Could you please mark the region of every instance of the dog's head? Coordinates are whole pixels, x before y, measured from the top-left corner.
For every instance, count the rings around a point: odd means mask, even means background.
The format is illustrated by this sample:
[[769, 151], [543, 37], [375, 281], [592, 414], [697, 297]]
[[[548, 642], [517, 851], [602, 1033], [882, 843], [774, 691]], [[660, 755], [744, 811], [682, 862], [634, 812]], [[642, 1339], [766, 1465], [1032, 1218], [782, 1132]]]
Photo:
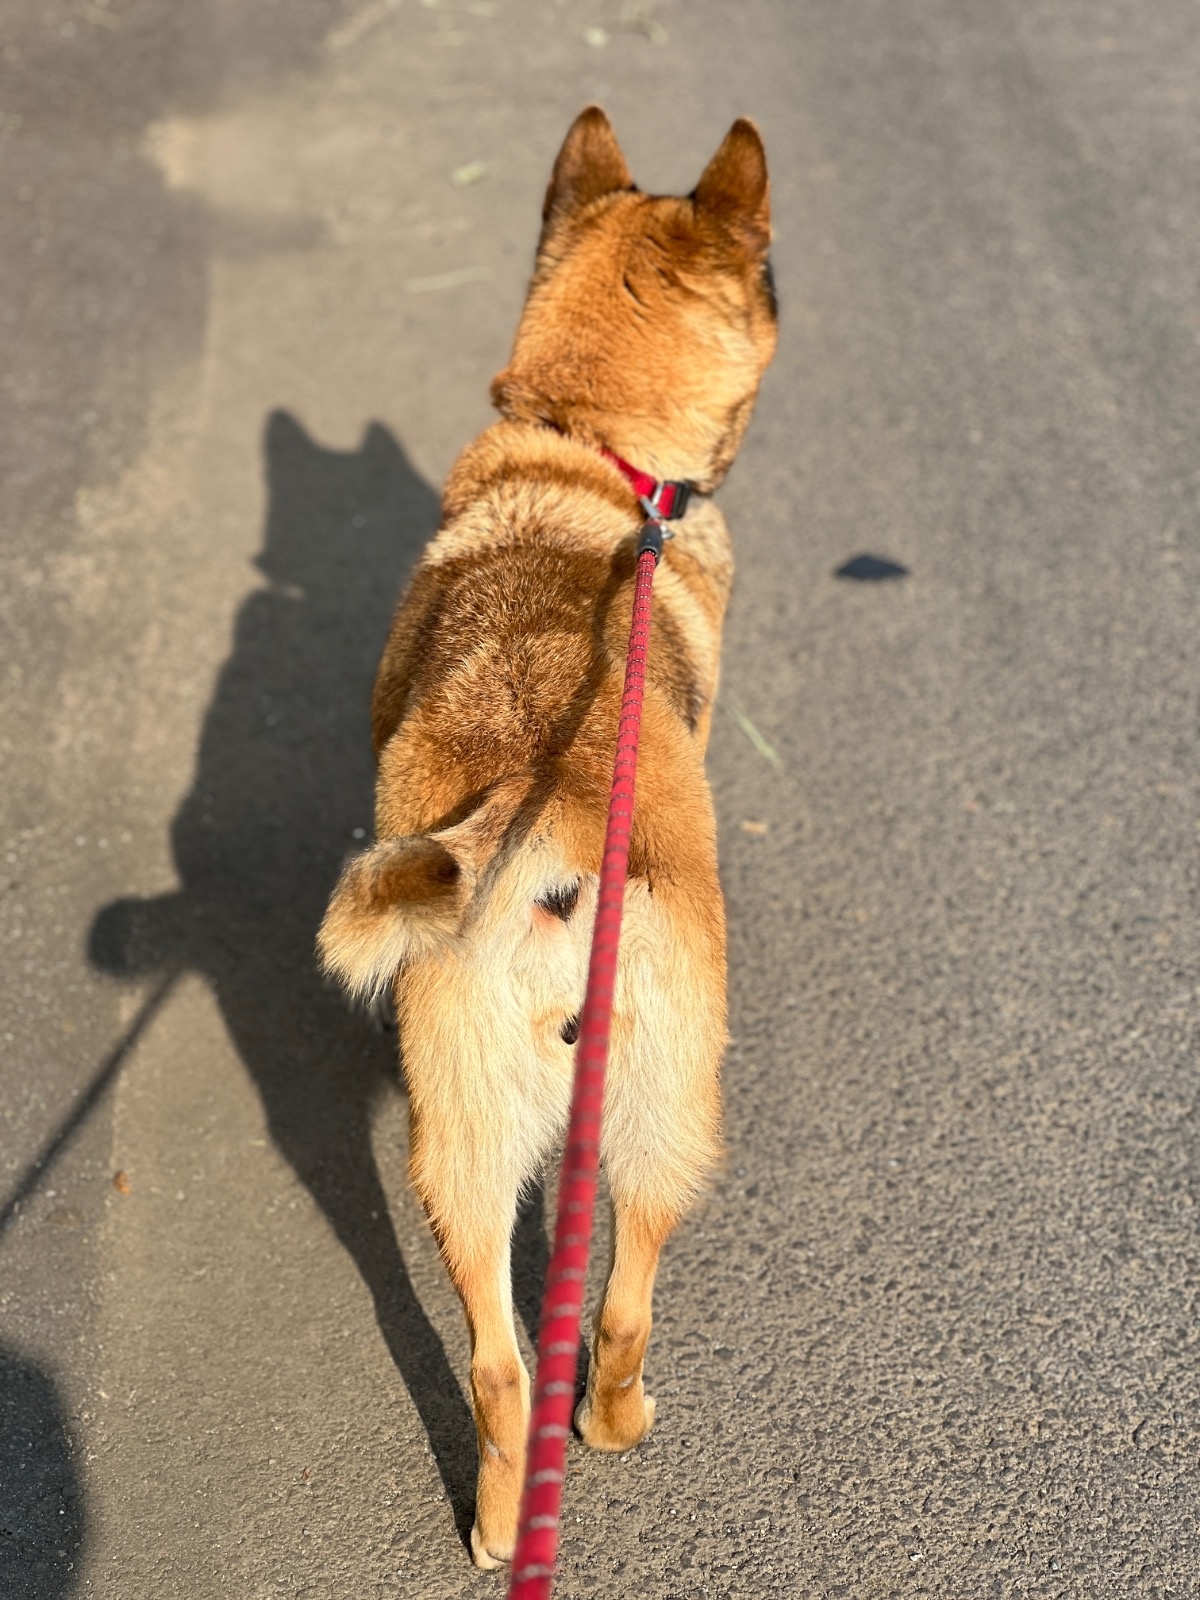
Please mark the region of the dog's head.
[[654, 197], [637, 190], [604, 111], [591, 106], [576, 119], [559, 153], [547, 193], [535, 270], [509, 365], [492, 383], [492, 400], [507, 418], [541, 422], [627, 455], [659, 476], [690, 480], [706, 491], [722, 479], [744, 434], [763, 372], [775, 350], [777, 313], [768, 255], [770, 240], [769, 187], [764, 146], [753, 123], [736, 121], [688, 197]]

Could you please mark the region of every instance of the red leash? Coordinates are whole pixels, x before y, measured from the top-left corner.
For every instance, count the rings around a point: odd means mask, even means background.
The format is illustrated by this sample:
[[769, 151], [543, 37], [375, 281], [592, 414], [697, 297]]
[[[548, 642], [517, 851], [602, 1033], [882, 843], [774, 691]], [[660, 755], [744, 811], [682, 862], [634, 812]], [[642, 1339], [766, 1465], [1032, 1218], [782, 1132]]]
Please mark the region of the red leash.
[[654, 576], [664, 533], [656, 502], [642, 501], [649, 515], [639, 542], [632, 621], [587, 986], [581, 1017], [568, 1136], [562, 1163], [554, 1244], [548, 1268], [539, 1335], [524, 1488], [508, 1600], [549, 1600], [556, 1558], [567, 1443], [571, 1431], [582, 1307], [597, 1182], [605, 1076], [627, 871]]

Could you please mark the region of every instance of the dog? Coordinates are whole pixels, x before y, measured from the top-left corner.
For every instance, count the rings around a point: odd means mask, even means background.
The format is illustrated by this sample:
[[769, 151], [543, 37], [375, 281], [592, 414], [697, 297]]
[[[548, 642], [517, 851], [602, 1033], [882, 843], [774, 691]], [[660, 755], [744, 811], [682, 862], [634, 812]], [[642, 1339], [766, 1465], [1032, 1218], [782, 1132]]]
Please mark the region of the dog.
[[658, 568], [601, 1148], [613, 1210], [612, 1255], [575, 1426], [589, 1447], [624, 1452], [647, 1435], [655, 1415], [642, 1378], [658, 1254], [720, 1153], [719, 1067], [726, 1036], [724, 919], [712, 804], [703, 766], [716, 689], [720, 632], [734, 572], [730, 536], [710, 497], [732, 463], [777, 339], [766, 156], [754, 123], [735, 121], [689, 197], [653, 197], [636, 188], [607, 117], [593, 105], [576, 118], [553, 165], [532, 280], [509, 363], [490, 386], [500, 418], [465, 449], [448, 476], [439, 527], [399, 604], [374, 685], [372, 720], [377, 763], [376, 840], [343, 868], [317, 938], [320, 962], [358, 998], [392, 990], [410, 1106], [410, 1174], [468, 1318], [479, 1465], [471, 1555], [485, 1569], [512, 1558], [523, 1476], [530, 1391], [513, 1324], [509, 1246], [520, 1199], [565, 1128], [594, 911], [643, 512], [630, 466], [692, 495]]

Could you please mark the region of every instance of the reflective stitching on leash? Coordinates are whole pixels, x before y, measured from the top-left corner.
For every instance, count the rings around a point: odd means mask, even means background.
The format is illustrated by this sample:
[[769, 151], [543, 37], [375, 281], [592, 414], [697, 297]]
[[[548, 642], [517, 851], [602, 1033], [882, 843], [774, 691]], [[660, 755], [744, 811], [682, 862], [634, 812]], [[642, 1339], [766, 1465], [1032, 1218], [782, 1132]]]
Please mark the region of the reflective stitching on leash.
[[[672, 495], [668, 514], [660, 511], [662, 484], [638, 495], [648, 516], [638, 539], [634, 603], [586, 993], [580, 1020], [570, 1121], [562, 1166], [554, 1245], [546, 1277], [546, 1299], [542, 1311], [524, 1488], [508, 1600], [549, 1600], [555, 1565], [567, 1443], [572, 1417], [583, 1291], [596, 1193], [600, 1128], [620, 933], [626, 884], [651, 611], [652, 584], [665, 536], [664, 517], [682, 515], [681, 496]], [[635, 469], [610, 455], [629, 477]]]

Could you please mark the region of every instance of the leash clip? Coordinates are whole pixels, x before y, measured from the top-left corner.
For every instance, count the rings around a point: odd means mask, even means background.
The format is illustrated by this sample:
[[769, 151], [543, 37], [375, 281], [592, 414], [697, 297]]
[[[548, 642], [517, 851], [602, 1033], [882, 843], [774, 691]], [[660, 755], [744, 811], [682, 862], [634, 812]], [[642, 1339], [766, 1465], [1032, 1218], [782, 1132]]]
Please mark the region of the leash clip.
[[[641, 530], [636, 552], [639, 557], [648, 550], [653, 552], [656, 562], [661, 559], [664, 540], [674, 538], [674, 530], [668, 526], [662, 513], [655, 502], [658, 497], [656, 493], [655, 500], [640, 495], [639, 500], [647, 519]], [[659, 485], [660, 493], [663, 485]]]

